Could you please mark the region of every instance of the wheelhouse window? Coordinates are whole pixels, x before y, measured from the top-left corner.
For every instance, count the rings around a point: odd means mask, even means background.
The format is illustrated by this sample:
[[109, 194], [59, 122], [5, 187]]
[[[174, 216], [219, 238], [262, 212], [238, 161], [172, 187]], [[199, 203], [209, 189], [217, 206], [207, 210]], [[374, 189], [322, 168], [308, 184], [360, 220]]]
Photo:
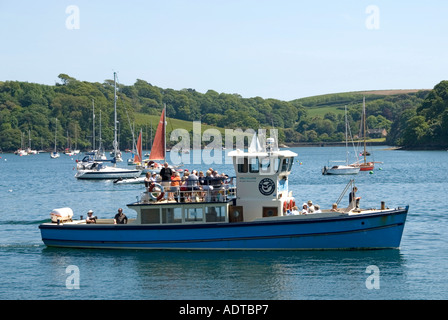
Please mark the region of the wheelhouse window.
[[250, 166], [249, 167], [249, 172], [252, 173], [258, 173], [259, 171], [259, 161], [258, 157], [254, 157], [256, 158], [250, 158], [249, 161]]
[[285, 158], [282, 160], [281, 171], [282, 172], [290, 172], [293, 162], [293, 158], [291, 157], [287, 157], [289, 158]]
[[264, 174], [273, 174], [277, 173], [278, 169], [279, 169], [280, 161], [278, 157], [268, 157], [260, 159], [260, 172]]
[[248, 171], [248, 159], [245, 157], [241, 157], [237, 158], [237, 169], [239, 173], [247, 173]]

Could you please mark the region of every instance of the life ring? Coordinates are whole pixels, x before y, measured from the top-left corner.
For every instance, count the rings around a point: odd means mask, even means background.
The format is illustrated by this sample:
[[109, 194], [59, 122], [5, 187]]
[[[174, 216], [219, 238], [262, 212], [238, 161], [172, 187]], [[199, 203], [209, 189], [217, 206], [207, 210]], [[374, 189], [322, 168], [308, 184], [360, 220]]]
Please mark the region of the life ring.
[[284, 201], [283, 206], [283, 211], [286, 215], [286, 213], [288, 209], [288, 202], [286, 201]]
[[292, 199], [291, 198], [289, 205], [290, 210], [292, 210], [295, 206], [295, 201]]
[[[152, 200], [158, 201], [162, 199], [163, 198], [165, 193], [164, 191], [164, 187], [161, 185], [157, 183], [152, 183], [149, 188], [148, 190], [149, 196], [150, 196]], [[153, 191], [155, 187], [159, 188], [160, 192], [160, 193], [157, 197], [151, 192]]]

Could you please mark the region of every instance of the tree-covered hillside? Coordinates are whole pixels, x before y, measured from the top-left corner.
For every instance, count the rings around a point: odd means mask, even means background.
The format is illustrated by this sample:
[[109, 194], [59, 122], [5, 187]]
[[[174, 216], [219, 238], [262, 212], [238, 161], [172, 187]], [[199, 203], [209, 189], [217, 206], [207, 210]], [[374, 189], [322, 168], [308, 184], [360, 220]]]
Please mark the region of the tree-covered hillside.
[[[391, 144], [419, 146], [435, 140], [434, 146], [441, 145], [446, 141], [447, 115], [447, 83], [442, 81], [433, 91], [359, 92], [332, 94], [287, 101], [257, 97], [244, 98], [237, 94], [219, 93], [213, 90], [201, 93], [193, 89], [174, 90], [157, 87], [139, 78], [132, 86], [118, 83], [117, 104], [120, 138], [120, 149], [132, 148], [132, 126], [136, 132], [142, 128], [147, 133], [151, 124], [155, 130], [156, 120], [165, 104], [167, 108], [168, 131], [175, 129], [170, 120], [178, 126], [185, 124], [181, 120], [191, 122], [200, 120], [202, 124], [222, 128], [275, 128], [279, 130], [279, 138], [281, 143], [293, 143], [331, 141], [343, 141], [345, 132], [344, 107], [347, 106], [350, 125], [355, 134], [358, 130], [361, 116], [362, 98], [366, 96], [367, 124], [370, 129], [386, 129], [389, 133], [387, 140]], [[29, 132], [32, 148], [52, 149], [54, 145], [54, 133], [57, 125], [57, 138], [59, 149], [75, 144], [82, 150], [90, 149], [92, 144], [92, 104], [95, 106], [96, 137], [98, 138], [99, 123], [101, 111], [102, 140], [107, 150], [112, 148], [114, 120], [113, 110], [114, 98], [113, 80], [92, 83], [75, 79], [65, 74], [59, 74], [59, 82], [53, 86], [24, 82], [10, 81], [0, 82], [0, 147], [3, 152], [14, 151], [21, 147], [21, 141], [27, 147]], [[191, 133], [191, 126], [184, 125]]]
[[448, 81], [445, 80], [436, 85], [429, 93], [421, 104], [416, 108], [407, 108], [397, 115], [397, 118], [393, 125], [392, 135], [388, 141], [407, 148], [426, 149], [444, 149], [448, 148]]

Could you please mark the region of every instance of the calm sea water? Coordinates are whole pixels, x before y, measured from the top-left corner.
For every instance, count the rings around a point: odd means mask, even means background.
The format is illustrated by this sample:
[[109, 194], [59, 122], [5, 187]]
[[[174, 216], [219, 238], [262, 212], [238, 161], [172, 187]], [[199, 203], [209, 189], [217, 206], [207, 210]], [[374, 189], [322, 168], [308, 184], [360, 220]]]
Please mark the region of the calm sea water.
[[[49, 154], [21, 157], [10, 154], [0, 154], [0, 268], [3, 272], [0, 282], [0, 299], [220, 299], [265, 299], [269, 300], [316, 299], [448, 299], [448, 293], [448, 211], [448, 151], [395, 151], [376, 146], [372, 151], [375, 161], [381, 161], [372, 174], [365, 172], [355, 176], [362, 207], [379, 207], [382, 200], [390, 207], [411, 205], [400, 250], [352, 251], [217, 252], [87, 250], [46, 248], [41, 241], [38, 225], [49, 220], [49, 213], [54, 208], [71, 207], [77, 217], [92, 209], [100, 218], [112, 218], [118, 207], [123, 207], [129, 218], [135, 216], [132, 210], [126, 208], [142, 190], [142, 185], [115, 185], [110, 181], [79, 181], [74, 178], [76, 157], [62, 155], [58, 160], [50, 159]], [[292, 148], [298, 154], [288, 183], [298, 203], [310, 200], [328, 208], [339, 196], [350, 177], [321, 175], [321, 168], [331, 160], [344, 159], [344, 148]], [[369, 289], [365, 282], [372, 273], [366, 273], [366, 268], [373, 265], [379, 268], [379, 289]], [[183, 168], [203, 170], [211, 166], [219, 171], [234, 174], [233, 166], [218, 164], [187, 165]], [[67, 282], [71, 275], [69, 265], [79, 268], [79, 289], [68, 289]]]

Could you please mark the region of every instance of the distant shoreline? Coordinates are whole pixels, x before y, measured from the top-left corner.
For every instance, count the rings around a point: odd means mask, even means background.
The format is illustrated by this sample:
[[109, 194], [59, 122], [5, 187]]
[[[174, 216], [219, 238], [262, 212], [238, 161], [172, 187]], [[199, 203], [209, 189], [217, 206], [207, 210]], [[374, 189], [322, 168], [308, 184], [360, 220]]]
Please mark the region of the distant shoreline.
[[[385, 142], [367, 142], [367, 146], [389, 146], [389, 147], [384, 150], [392, 150], [415, 151], [448, 151], [448, 146], [421, 146], [417, 147], [395, 146], [390, 146]], [[345, 147], [345, 142], [306, 142], [302, 143], [295, 143], [281, 144], [280, 146], [281, 148], [302, 147]]]
[[[280, 147], [288, 147], [286, 148], [293, 147], [345, 147], [346, 143], [344, 142], [305, 142], [301, 143], [292, 143], [280, 144]], [[367, 142], [368, 146], [373, 146], [388, 145], [386, 142]]]

